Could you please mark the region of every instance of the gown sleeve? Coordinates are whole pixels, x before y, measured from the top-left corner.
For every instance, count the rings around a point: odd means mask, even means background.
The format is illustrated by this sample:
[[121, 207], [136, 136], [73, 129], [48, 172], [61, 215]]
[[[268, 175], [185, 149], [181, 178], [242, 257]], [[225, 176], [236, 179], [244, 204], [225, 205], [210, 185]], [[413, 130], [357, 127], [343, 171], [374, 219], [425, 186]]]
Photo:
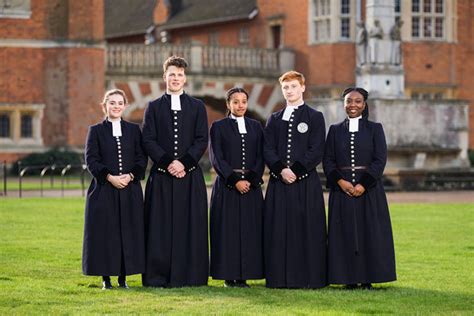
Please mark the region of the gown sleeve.
[[181, 158], [179, 160], [184, 166], [187, 172], [194, 170], [197, 166], [200, 159], [204, 153], [208, 145], [208, 126], [207, 115], [206, 111], [205, 106], [202, 101], [197, 101], [199, 102], [198, 107], [195, 127], [194, 134], [194, 140], [192, 144], [189, 148], [186, 154]]
[[377, 180], [381, 179], [386, 164], [387, 158], [387, 148], [386, 141], [383, 128], [380, 123], [376, 123], [373, 136], [373, 146], [374, 150], [372, 154], [372, 160], [366, 172], [361, 176], [360, 183], [366, 190], [374, 186], [375, 186]]
[[257, 139], [256, 156], [256, 160], [255, 164], [246, 175], [246, 180], [250, 182], [253, 187], [258, 187], [263, 183], [262, 178], [264, 170], [263, 146], [263, 131], [262, 127], [258, 122], [257, 127]]
[[99, 183], [104, 184], [107, 182], [106, 176], [112, 173], [102, 162], [102, 158], [100, 152], [100, 147], [98, 139], [98, 135], [95, 126], [90, 126], [88, 132], [85, 150], [85, 159], [87, 167], [92, 176], [96, 178]]
[[135, 126], [134, 140], [135, 148], [135, 157], [134, 166], [131, 171], [135, 177], [134, 181], [139, 181], [144, 179], [146, 167], [147, 166], [148, 158], [143, 149], [142, 140], [142, 135], [139, 127]]
[[337, 182], [341, 179], [343, 179], [343, 176], [337, 168], [336, 156], [335, 141], [336, 143], [335, 136], [335, 126], [330, 126], [325, 145], [325, 148], [323, 160], [323, 167], [327, 180], [327, 187], [332, 187], [334, 188], [338, 186]]
[[156, 163], [159, 168], [166, 170], [169, 165], [173, 160], [171, 156], [167, 154], [165, 150], [158, 144], [158, 139], [156, 122], [155, 117], [155, 109], [157, 105], [153, 103], [149, 103], [144, 113], [143, 132], [142, 134], [143, 146], [146, 152], [151, 159]]
[[230, 164], [224, 159], [223, 144], [224, 140], [220, 131], [220, 126], [217, 124], [212, 124], [210, 130], [210, 148], [209, 153], [211, 162], [218, 175], [223, 178], [227, 186], [233, 188], [240, 179], [238, 175], [233, 170]]
[[281, 178], [281, 171], [285, 168], [284, 164], [280, 160], [278, 154], [277, 143], [278, 131], [276, 127], [276, 123], [272, 114], [268, 120], [264, 132], [264, 145], [263, 154], [265, 162], [269, 168], [272, 175], [277, 178]]
[[308, 148], [305, 153], [302, 161], [295, 161], [293, 165], [291, 166], [291, 170], [294, 172], [298, 179], [302, 179], [310, 170], [314, 170], [319, 163], [321, 163], [324, 154], [325, 138], [326, 134], [325, 129], [325, 122], [322, 113], [318, 112], [311, 118], [310, 125], [309, 131], [309, 144]]

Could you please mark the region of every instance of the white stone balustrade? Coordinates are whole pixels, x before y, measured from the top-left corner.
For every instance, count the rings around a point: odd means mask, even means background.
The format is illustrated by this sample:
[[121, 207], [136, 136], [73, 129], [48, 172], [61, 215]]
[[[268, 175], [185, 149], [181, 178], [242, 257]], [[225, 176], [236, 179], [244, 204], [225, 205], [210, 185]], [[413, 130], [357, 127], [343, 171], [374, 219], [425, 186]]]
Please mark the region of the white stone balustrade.
[[150, 74], [162, 74], [162, 63], [170, 56], [175, 55], [184, 57], [190, 64], [189, 73], [194, 74], [239, 76], [243, 75], [259, 77], [274, 77], [294, 67], [294, 53], [289, 50], [283, 50], [241, 47], [227, 47], [194, 45], [174, 45], [168, 44], [164, 45], [158, 44], [154, 45], [132, 44], [108, 44], [107, 49], [107, 74], [135, 74], [139, 75]]

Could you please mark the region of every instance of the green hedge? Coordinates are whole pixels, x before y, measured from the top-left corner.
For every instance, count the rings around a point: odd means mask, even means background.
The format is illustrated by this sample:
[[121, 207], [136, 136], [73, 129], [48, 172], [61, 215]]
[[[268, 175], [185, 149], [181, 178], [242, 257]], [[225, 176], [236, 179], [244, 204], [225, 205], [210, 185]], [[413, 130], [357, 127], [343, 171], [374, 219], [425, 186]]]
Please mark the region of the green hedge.
[[[75, 165], [83, 164], [82, 155], [76, 152], [74, 152], [68, 149], [63, 149], [55, 148], [43, 153], [34, 153], [27, 156], [15, 162], [11, 170], [13, 175], [18, 175], [19, 170], [18, 169], [19, 162], [21, 161], [22, 167], [29, 166], [35, 166], [33, 167], [41, 166], [43, 167], [49, 165], [55, 164], [60, 168], [68, 164]], [[32, 168], [32, 170], [28, 171], [28, 175], [36, 175], [40, 174], [41, 170], [40, 168]], [[56, 169], [54, 173], [59, 173], [60, 169]]]

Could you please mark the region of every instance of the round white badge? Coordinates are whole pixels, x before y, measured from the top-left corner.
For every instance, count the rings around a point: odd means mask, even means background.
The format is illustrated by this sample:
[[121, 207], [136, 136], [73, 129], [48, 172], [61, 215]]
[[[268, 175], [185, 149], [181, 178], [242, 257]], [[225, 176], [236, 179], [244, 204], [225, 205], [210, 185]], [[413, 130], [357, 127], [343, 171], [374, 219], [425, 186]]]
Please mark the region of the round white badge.
[[302, 122], [303, 123], [299, 123], [297, 127], [298, 132], [302, 133], [306, 133], [308, 130], [308, 125], [306, 123]]

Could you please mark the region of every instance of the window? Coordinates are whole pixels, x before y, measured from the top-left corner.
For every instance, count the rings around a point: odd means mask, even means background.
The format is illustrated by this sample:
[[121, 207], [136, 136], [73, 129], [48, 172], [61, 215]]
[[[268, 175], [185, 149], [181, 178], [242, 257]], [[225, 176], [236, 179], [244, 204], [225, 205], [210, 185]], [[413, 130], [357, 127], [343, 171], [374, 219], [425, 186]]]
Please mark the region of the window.
[[10, 118], [8, 114], [0, 114], [0, 137], [3, 138], [9, 138], [10, 136]]
[[21, 117], [21, 137], [24, 138], [32, 138], [33, 134], [33, 119], [32, 115], [28, 114], [23, 114]]
[[331, 36], [331, 13], [330, 4], [331, 6], [330, 0], [313, 0], [313, 9], [314, 15], [313, 13], [314, 36], [314, 41], [319, 42], [325, 42], [330, 40]]
[[401, 8], [401, 1], [399, 0], [394, 0], [394, 4], [395, 8], [394, 7], [395, 15], [395, 21], [396, 21], [400, 20]]
[[445, 5], [444, 0], [412, 0], [412, 29], [411, 34], [414, 39], [444, 39], [445, 35], [444, 27], [445, 21]]
[[239, 44], [244, 46], [248, 46], [250, 41], [249, 35], [249, 31], [248, 27], [241, 27], [239, 33]]
[[350, 20], [351, 22], [350, 15], [350, 0], [341, 0], [341, 6], [340, 15], [341, 13], [340, 22], [340, 38], [343, 39], [350, 39]]
[[20, 19], [30, 18], [31, 14], [31, 7], [30, 0], [0, 0], [0, 18], [22, 18]]
[[211, 32], [213, 33], [209, 33], [208, 44], [212, 46], [218, 46], [219, 44], [219, 33], [217, 32]]

